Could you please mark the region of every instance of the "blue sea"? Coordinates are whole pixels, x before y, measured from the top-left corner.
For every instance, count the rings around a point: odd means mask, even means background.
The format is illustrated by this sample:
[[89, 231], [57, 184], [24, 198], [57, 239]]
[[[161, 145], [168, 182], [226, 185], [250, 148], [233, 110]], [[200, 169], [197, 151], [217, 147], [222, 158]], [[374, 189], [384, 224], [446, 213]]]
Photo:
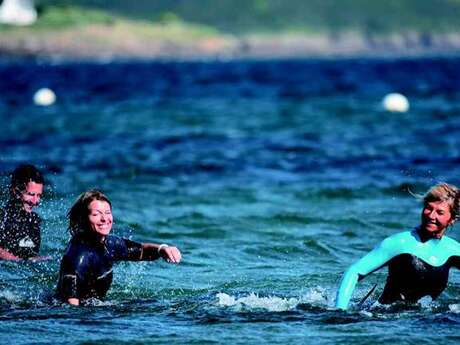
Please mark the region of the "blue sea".
[[[1, 201], [7, 200], [8, 174], [20, 163], [29, 162], [42, 168], [48, 182], [42, 204], [36, 209], [42, 218], [42, 254], [53, 256], [49, 261], [34, 263], [0, 262], [0, 344], [305, 344], [457, 344], [460, 339], [460, 273], [451, 271], [449, 286], [437, 301], [424, 299], [414, 306], [380, 306], [376, 302], [385, 282], [386, 268], [375, 273], [358, 283], [349, 312], [334, 311], [335, 294], [343, 271], [387, 236], [419, 225], [421, 202], [412, 195], [423, 193], [436, 182], [444, 181], [460, 185], [460, 58], [372, 59], [307, 60], [207, 62], [53, 62], [26, 60], [3, 60], [0, 65], [0, 147]], [[175, 244], [183, 253], [183, 262], [177, 266], [163, 262], [119, 263], [114, 270], [114, 282], [105, 301], [77, 308], [52, 302], [60, 260], [68, 239], [66, 212], [80, 193], [92, 187], [102, 188], [113, 201], [114, 233], [137, 241]], [[411, 103], [408, 113], [392, 113], [382, 108], [382, 97], [391, 92], [403, 93]], [[33, 94], [42, 87], [52, 88], [58, 98], [52, 106], [35, 106]], [[359, 307], [359, 302], [375, 283], [378, 289]], [[458, 225], [448, 234], [460, 239]]]

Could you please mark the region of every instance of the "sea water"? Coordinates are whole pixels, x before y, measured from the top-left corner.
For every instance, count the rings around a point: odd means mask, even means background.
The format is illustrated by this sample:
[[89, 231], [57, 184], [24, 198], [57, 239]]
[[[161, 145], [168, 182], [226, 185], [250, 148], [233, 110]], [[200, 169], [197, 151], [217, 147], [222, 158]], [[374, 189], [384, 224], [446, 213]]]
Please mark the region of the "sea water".
[[[460, 338], [460, 277], [453, 269], [448, 288], [437, 301], [425, 300], [413, 306], [380, 306], [376, 301], [385, 281], [385, 268], [358, 283], [349, 312], [334, 311], [335, 294], [343, 271], [385, 237], [417, 226], [422, 205], [412, 194], [422, 193], [439, 180], [460, 185], [460, 58], [432, 58], [428, 59], [373, 59], [207, 62], [76, 62], [4, 61], [0, 63], [0, 165], [3, 203], [7, 198], [8, 172], [25, 161], [41, 167], [48, 181], [41, 206], [36, 210], [42, 216], [42, 254], [53, 256], [49, 261], [33, 263], [0, 262], [0, 343], [11, 344], [181, 344], [342, 343], [365, 344], [456, 344]], [[163, 262], [119, 263], [114, 269], [114, 282], [105, 301], [96, 301], [90, 306], [75, 308], [52, 301], [60, 260], [69, 238], [65, 214], [79, 193], [94, 187], [103, 189], [113, 202], [114, 234], [136, 240], [178, 245], [184, 257], [180, 266]], [[407, 113], [386, 113], [380, 101], [390, 92], [404, 93], [411, 105]], [[33, 93], [44, 87], [52, 89], [57, 96], [55, 104], [45, 107], [33, 104]], [[361, 307], [357, 304], [375, 283], [378, 288]], [[455, 226], [448, 234], [459, 239]]]

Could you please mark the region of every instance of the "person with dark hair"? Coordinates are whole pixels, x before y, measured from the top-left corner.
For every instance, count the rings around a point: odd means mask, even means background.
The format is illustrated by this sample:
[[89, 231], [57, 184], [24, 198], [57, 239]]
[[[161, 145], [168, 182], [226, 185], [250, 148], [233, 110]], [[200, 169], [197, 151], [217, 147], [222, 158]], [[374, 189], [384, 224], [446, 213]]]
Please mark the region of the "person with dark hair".
[[21, 165], [16, 168], [12, 174], [9, 190], [10, 195], [6, 205], [3, 209], [0, 209], [0, 259], [7, 260], [38, 259], [41, 240], [40, 227], [41, 219], [33, 210], [39, 203], [42, 196], [44, 185], [44, 179], [40, 171], [32, 165]]
[[[373, 272], [388, 265], [388, 275], [385, 287], [378, 301], [383, 304], [389, 304], [395, 302], [415, 303], [425, 296], [429, 296], [433, 299], [437, 298], [447, 286], [449, 271], [452, 267], [460, 269], [460, 243], [445, 235], [447, 228], [456, 222], [460, 214], [460, 190], [455, 186], [445, 183], [441, 183], [432, 187], [423, 198], [423, 208], [421, 214], [421, 224], [413, 230], [399, 233], [386, 238], [379, 245], [349, 268], [343, 276], [337, 295], [336, 305], [338, 309], [346, 310], [357, 282]], [[363, 299], [368, 297], [370, 293]]]
[[61, 262], [57, 291], [57, 297], [64, 302], [74, 305], [79, 305], [92, 298], [104, 299], [111, 284], [113, 276], [112, 269], [113, 263], [119, 261], [152, 261], [161, 257], [168, 262], [177, 263], [181, 262], [181, 253], [177, 248], [166, 244], [140, 243], [110, 235], [113, 223], [112, 206], [111, 201], [99, 190], [90, 190], [80, 195], [68, 212], [69, 230], [72, 236]]

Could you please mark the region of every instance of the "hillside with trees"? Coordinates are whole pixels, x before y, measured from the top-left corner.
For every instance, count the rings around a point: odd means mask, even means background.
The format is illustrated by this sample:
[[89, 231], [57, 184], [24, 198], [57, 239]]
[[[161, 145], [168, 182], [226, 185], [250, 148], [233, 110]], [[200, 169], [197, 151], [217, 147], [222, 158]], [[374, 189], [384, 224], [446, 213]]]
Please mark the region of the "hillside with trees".
[[[145, 57], [242, 56], [278, 56], [281, 50], [288, 56], [377, 53], [394, 52], [403, 54], [436, 53], [442, 52], [455, 53], [460, 49], [460, 0], [389, 0], [385, 1], [353, 0], [218, 0], [138, 0], [134, 1], [120, 0], [35, 0], [39, 18], [33, 26], [17, 28], [1, 25], [0, 31], [9, 34], [0, 36], [0, 53], [58, 55], [67, 56], [72, 50], [73, 43], [82, 54], [86, 49], [88, 56], [96, 55]], [[60, 42], [62, 49], [56, 46]]]

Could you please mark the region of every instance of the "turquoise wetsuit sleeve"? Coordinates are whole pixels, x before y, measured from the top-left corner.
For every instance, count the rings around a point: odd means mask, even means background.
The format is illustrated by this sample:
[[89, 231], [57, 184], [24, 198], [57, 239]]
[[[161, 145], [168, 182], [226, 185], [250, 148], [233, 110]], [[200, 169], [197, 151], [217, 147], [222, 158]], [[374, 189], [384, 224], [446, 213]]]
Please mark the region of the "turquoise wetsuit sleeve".
[[381, 243], [365, 256], [351, 266], [349, 268], [343, 275], [337, 295], [336, 304], [336, 308], [346, 310], [358, 280], [386, 265], [390, 259], [397, 255], [397, 243], [390, 237], [381, 242]]

